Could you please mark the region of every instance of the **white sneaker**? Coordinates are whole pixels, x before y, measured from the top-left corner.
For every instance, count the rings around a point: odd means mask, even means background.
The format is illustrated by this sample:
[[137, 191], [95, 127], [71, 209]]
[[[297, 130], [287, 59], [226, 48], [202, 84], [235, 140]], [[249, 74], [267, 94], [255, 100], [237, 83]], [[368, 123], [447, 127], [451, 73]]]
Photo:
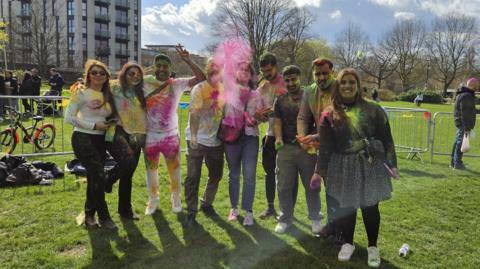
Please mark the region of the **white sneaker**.
[[281, 234], [285, 233], [285, 232], [290, 225], [289, 225], [286, 223], [282, 222], [278, 222], [278, 223], [275, 228], [275, 232]]
[[312, 223], [312, 233], [315, 235], [319, 234], [323, 227], [323, 224], [322, 226], [320, 220], [313, 220]]
[[243, 223], [244, 226], [250, 226], [254, 225], [254, 220], [253, 213], [251, 212], [246, 212], [245, 217]]
[[145, 215], [150, 215], [154, 214], [157, 209], [159, 205], [159, 198], [157, 197], [155, 198], [150, 198], [147, 204], [147, 206], [145, 210]]
[[174, 192], [171, 194], [171, 198], [172, 210], [174, 213], [180, 213], [182, 210], [182, 206], [181, 202], [180, 195], [178, 192]]
[[355, 246], [351, 244], [347, 243], [346, 243], [344, 244], [343, 244], [339, 253], [338, 254], [338, 260], [341, 261], [349, 261], [355, 249]]
[[367, 248], [368, 256], [368, 266], [377, 268], [378, 267], [380, 266], [381, 260], [379, 251], [377, 247], [372, 246]]
[[239, 214], [238, 209], [236, 209], [232, 208], [230, 211], [228, 218], [228, 221], [236, 221]]

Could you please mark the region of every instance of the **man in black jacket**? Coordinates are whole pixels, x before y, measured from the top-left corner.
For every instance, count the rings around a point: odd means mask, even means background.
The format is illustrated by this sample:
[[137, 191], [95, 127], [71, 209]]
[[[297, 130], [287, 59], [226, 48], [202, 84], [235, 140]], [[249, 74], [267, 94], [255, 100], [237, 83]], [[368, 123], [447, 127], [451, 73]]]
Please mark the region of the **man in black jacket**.
[[[34, 96], [40, 96], [41, 82], [42, 79], [41, 78], [38, 74], [39, 72], [37, 68], [33, 68], [32, 70], [31, 68], [32, 80], [32, 90], [31, 95]], [[30, 100], [31, 108], [31, 112], [34, 113], [34, 105], [33, 100], [34, 99]]]
[[475, 91], [480, 90], [480, 81], [476, 78], [470, 78], [467, 82], [466, 86], [461, 87], [457, 93], [454, 109], [454, 117], [455, 125], [457, 129], [456, 136], [451, 155], [451, 165], [453, 169], [465, 170], [465, 167], [462, 161], [462, 156], [461, 147], [465, 133], [469, 133], [475, 126], [476, 120], [476, 114], [480, 113], [480, 111], [475, 108]]

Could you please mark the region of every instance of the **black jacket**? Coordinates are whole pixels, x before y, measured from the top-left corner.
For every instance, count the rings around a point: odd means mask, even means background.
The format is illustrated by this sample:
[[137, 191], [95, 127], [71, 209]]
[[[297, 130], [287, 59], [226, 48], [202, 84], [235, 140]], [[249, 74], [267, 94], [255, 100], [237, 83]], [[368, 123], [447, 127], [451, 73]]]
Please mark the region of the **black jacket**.
[[24, 80], [20, 87], [19, 92], [20, 95], [25, 96], [33, 95], [33, 83], [32, 79], [26, 79], [28, 80]]
[[41, 83], [41, 77], [37, 76], [32, 76], [32, 95], [34, 96], [38, 96], [40, 95]]
[[62, 91], [62, 88], [65, 83], [63, 79], [60, 75], [61, 74], [56, 74], [52, 76], [51, 75], [49, 82], [51, 89], [51, 91], [55, 91], [59, 93], [63, 92]]
[[457, 93], [457, 96], [454, 107], [454, 114], [455, 126], [458, 128], [462, 128], [466, 131], [470, 131], [475, 127], [476, 119], [476, 114], [480, 112], [475, 108], [475, 95], [473, 90], [466, 87], [462, 87]]

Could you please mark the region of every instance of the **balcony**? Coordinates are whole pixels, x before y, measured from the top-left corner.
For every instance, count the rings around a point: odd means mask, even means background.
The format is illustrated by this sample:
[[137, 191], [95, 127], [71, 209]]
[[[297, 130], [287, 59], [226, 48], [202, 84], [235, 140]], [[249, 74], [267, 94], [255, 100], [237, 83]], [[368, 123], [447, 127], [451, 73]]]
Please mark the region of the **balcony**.
[[17, 13], [18, 18], [19, 17], [21, 17], [26, 18], [31, 17], [32, 11], [29, 9], [23, 9], [21, 10]]
[[115, 53], [116, 56], [119, 57], [129, 57], [129, 53], [130, 54], [128, 50], [124, 49], [117, 49]]
[[109, 56], [110, 54], [110, 47], [99, 47], [95, 49], [95, 52], [97, 56]]
[[106, 23], [110, 22], [110, 18], [109, 14], [101, 13], [96, 13], [95, 16], [95, 20], [103, 22], [108, 22]]
[[115, 0], [115, 5], [117, 8], [124, 9], [129, 9], [130, 7], [130, 1], [126, 0]]
[[95, 0], [95, 4], [100, 5], [105, 5], [107, 6], [111, 4], [111, 0]]
[[121, 16], [117, 15], [116, 18], [116, 22], [117, 24], [126, 25], [126, 26], [130, 25], [130, 24], [129, 20], [127, 16]]
[[116, 33], [116, 39], [118, 40], [125, 41], [129, 41], [129, 35], [126, 33]]
[[110, 37], [110, 32], [107, 30], [95, 30], [95, 37], [100, 38], [109, 39]]

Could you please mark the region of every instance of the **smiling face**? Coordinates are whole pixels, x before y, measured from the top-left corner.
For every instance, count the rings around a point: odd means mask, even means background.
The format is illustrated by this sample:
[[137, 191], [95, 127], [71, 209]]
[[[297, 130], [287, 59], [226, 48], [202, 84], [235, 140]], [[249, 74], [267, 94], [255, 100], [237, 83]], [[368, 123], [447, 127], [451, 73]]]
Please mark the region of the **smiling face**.
[[299, 75], [295, 74], [284, 75], [284, 81], [288, 92], [292, 94], [295, 94], [299, 92], [300, 90], [300, 80]]
[[142, 74], [141, 70], [137, 67], [130, 67], [126, 72], [126, 82], [128, 86], [135, 86], [141, 83], [143, 74]]
[[90, 87], [95, 89], [99, 88], [101, 89], [103, 85], [107, 80], [108, 76], [107, 72], [101, 67], [95, 65], [90, 68], [90, 70], [88, 74], [88, 78], [90, 83]]
[[236, 79], [239, 84], [243, 85], [247, 85], [250, 79], [251, 79], [251, 75], [249, 63], [242, 63], [238, 65], [238, 68], [236, 74]]
[[167, 81], [170, 76], [171, 72], [170, 67], [170, 63], [164, 60], [157, 60], [155, 63], [155, 72], [157, 80], [162, 81]]
[[358, 85], [357, 80], [355, 76], [351, 74], [347, 74], [343, 76], [339, 82], [339, 92], [340, 96], [343, 100], [344, 103], [350, 103], [354, 101], [355, 100], [358, 93]]
[[262, 66], [261, 65], [260, 70], [264, 78], [268, 80], [269, 81], [273, 81], [276, 77], [278, 71], [276, 66], [272, 66], [271, 64], [266, 64], [268, 65]]

